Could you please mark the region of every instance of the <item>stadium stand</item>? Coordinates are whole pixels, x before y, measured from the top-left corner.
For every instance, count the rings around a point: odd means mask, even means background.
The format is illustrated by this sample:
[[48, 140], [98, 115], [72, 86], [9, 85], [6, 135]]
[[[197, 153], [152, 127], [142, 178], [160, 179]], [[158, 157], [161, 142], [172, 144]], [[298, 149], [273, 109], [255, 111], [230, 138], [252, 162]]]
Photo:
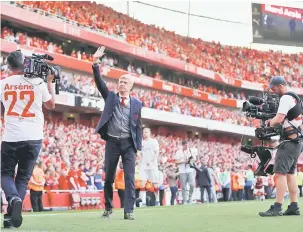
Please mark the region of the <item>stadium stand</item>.
[[[93, 30], [101, 30], [111, 36], [115, 36], [126, 42], [156, 53], [179, 59], [186, 62], [221, 74], [234, 79], [260, 83], [265, 84], [271, 75], [284, 74], [290, 86], [298, 88], [303, 88], [303, 54], [287, 54], [272, 51], [264, 52], [246, 48], [227, 46], [214, 42], [206, 42], [200, 39], [184, 38], [174, 33], [139, 22], [126, 15], [121, 14], [105, 6], [87, 2], [52, 2], [24, 1], [16, 3], [19, 7], [33, 11], [41, 10], [45, 11], [45, 16], [53, 14], [72, 23], [76, 22], [77, 26], [89, 28]], [[79, 120], [66, 120], [61, 112], [53, 112], [46, 114], [45, 137], [40, 157], [44, 164], [44, 170], [47, 184], [44, 190], [69, 190], [66, 184], [71, 169], [79, 174], [79, 180], [82, 174], [82, 164], [96, 176], [102, 174], [104, 158], [104, 143], [94, 131], [97, 117], [84, 116]], [[199, 159], [207, 160], [208, 165], [213, 167], [219, 176], [225, 171], [239, 172], [244, 173], [248, 164], [255, 163], [248, 155], [240, 151], [240, 139], [226, 134], [218, 134], [207, 132], [201, 136], [187, 136], [170, 133], [170, 129], [163, 126], [165, 132], [161, 132], [159, 128], [153, 128], [153, 136], [160, 142], [160, 151], [159, 164], [165, 166], [174, 163], [174, 156], [181, 141], [186, 137], [189, 141], [189, 146], [198, 148]], [[229, 124], [252, 126], [251, 122], [237, 110], [190, 98], [145, 87], [136, 86], [132, 94], [142, 101], [143, 105], [148, 108], [201, 118], [219, 121]], [[73, 48], [74, 41], [70, 41], [71, 45], [67, 48], [59, 41], [55, 41], [9, 26], [2, 27], [1, 39], [24, 46], [30, 49], [37, 48], [55, 54], [61, 54], [78, 60], [92, 62], [92, 51]], [[245, 100], [251, 92], [241, 89], [229, 88], [216, 83], [204, 84], [204, 80], [196, 81], [192, 79], [185, 81], [180, 77], [170, 81], [163, 71], [156, 71], [150, 77], [154, 79], [169, 81], [228, 99]], [[90, 75], [78, 72], [75, 66], [73, 71], [64, 69], [60, 85], [60, 91], [83, 96], [101, 98]], [[140, 62], [130, 62], [126, 64], [123, 60], [111, 53], [102, 59], [102, 67], [113, 67], [130, 72], [138, 76], [148, 74]], [[9, 75], [6, 65], [5, 55], [1, 61], [1, 79]], [[106, 79], [110, 90], [116, 90], [116, 84], [110, 79]], [[85, 114], [82, 108], [72, 114]], [[1, 133], [4, 128], [1, 124]]]
[[[33, 2], [28, 1], [20, 3], [31, 7], [41, 9], [49, 13], [55, 14], [76, 22], [81, 26], [89, 27], [93, 29], [99, 29], [111, 35], [121, 36], [127, 42], [161, 54], [186, 61], [200, 67], [214, 71], [235, 79], [241, 79], [253, 82], [266, 83], [268, 78], [273, 75], [283, 74], [291, 87], [303, 87], [303, 78], [301, 68], [303, 64], [303, 54], [287, 54], [271, 51], [265, 52], [247, 48], [229, 46], [225, 46], [215, 42], [206, 42], [200, 39], [186, 38], [164, 29], [144, 24], [126, 15], [116, 12], [112, 9], [103, 5], [88, 2], [84, 4], [77, 2], [58, 3], [50, 2]], [[84, 14], [78, 12], [86, 12]]]

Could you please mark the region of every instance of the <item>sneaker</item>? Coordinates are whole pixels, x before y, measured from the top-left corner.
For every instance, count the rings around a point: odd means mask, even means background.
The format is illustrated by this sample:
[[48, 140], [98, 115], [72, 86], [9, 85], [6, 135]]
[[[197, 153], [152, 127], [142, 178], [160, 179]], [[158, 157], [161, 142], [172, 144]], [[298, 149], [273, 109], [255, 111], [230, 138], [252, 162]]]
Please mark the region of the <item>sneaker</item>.
[[127, 220], [135, 220], [133, 213], [124, 213], [124, 219]]
[[289, 204], [288, 209], [282, 214], [285, 216], [298, 215], [299, 217], [300, 213], [298, 206], [297, 208], [291, 207]]
[[112, 209], [108, 210], [104, 210], [104, 212], [102, 216], [102, 218], [107, 219], [109, 219], [109, 217], [112, 213]]
[[11, 222], [13, 226], [13, 227], [17, 228], [21, 226], [23, 220], [21, 215], [22, 211], [22, 201], [19, 197], [15, 197], [10, 200], [11, 214]]
[[271, 205], [269, 210], [265, 212], [261, 212], [258, 214], [262, 217], [267, 217], [282, 216], [283, 214], [281, 209], [279, 209], [275, 208], [273, 205]]
[[3, 226], [6, 230], [7, 229], [13, 228], [12, 222], [11, 221], [11, 217], [6, 214], [4, 215]]
[[187, 204], [193, 204], [193, 200], [190, 198], [187, 202]]

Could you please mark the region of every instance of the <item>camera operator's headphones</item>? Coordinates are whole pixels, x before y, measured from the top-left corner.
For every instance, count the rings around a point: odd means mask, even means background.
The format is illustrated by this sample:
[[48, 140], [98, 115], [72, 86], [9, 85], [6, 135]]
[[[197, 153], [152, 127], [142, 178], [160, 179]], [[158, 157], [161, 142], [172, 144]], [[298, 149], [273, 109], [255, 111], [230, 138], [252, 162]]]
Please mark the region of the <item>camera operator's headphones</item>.
[[13, 70], [22, 70], [23, 72], [25, 56], [23, 54], [20, 49], [19, 49], [15, 51], [10, 53], [7, 58], [7, 60], [9, 67]]

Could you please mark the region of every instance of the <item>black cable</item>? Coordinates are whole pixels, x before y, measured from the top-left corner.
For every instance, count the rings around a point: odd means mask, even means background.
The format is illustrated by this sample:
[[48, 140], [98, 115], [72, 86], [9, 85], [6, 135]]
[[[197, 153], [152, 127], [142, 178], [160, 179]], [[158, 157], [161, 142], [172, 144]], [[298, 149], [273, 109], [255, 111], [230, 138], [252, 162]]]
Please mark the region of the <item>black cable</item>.
[[[231, 23], [238, 24], [246, 24], [238, 21], [236, 21], [227, 20], [223, 19], [215, 18], [207, 16], [193, 14], [189, 14], [191, 17], [192, 16], [202, 18], [218, 21]], [[163, 7], [158, 6], [143, 2], [139, 1], [134, 1], [132, 2], [136, 3], [149, 6], [156, 8], [157, 8], [169, 11], [178, 13], [188, 15], [188, 14], [187, 12], [184, 12]]]

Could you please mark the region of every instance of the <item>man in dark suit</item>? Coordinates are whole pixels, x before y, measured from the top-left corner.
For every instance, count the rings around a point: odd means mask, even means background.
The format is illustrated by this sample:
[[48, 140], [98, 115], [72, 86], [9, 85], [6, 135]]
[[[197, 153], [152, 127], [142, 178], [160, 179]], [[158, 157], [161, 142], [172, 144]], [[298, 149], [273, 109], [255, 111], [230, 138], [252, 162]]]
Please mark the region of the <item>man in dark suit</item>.
[[192, 168], [196, 169], [197, 173], [197, 178], [198, 186], [200, 187], [201, 195], [201, 203], [204, 203], [204, 194], [205, 190], [207, 191], [209, 202], [212, 202], [211, 189], [212, 185], [211, 184], [211, 180], [207, 166], [206, 167], [205, 162], [202, 158], [201, 161], [201, 167], [199, 168], [194, 165], [191, 165]]
[[142, 148], [142, 136], [141, 113], [142, 103], [138, 100], [130, 96], [131, 89], [133, 88], [133, 78], [128, 74], [121, 76], [118, 83], [118, 93], [114, 93], [113, 91], [109, 91], [107, 86], [100, 74], [100, 70], [99, 65], [100, 59], [104, 54], [104, 47], [100, 47], [93, 56], [93, 72], [96, 85], [102, 96], [105, 102], [103, 113], [97, 126], [96, 130], [106, 142], [105, 153], [105, 174], [106, 174], [104, 187], [105, 209], [103, 216], [105, 218], [109, 218], [109, 216], [112, 212], [113, 204], [113, 186], [116, 170], [120, 155], [122, 156], [125, 182], [124, 209], [124, 219], [130, 220], [134, 220], [133, 209], [135, 202], [135, 189], [134, 180], [136, 160], [136, 152], [138, 156]]

